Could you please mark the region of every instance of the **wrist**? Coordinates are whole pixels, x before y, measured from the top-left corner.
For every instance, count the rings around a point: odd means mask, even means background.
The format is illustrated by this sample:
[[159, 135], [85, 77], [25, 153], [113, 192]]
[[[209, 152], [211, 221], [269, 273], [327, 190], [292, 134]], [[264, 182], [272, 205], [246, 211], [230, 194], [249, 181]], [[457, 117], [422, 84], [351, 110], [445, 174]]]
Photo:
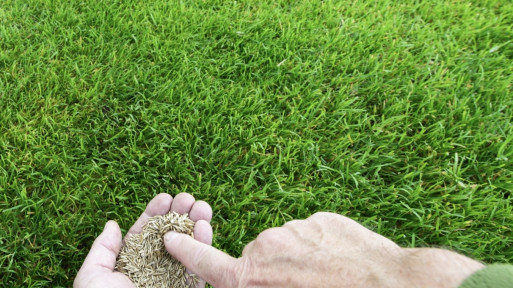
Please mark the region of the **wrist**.
[[411, 287], [437, 287], [456, 288], [468, 277], [473, 273], [483, 268], [483, 264], [470, 258], [448, 250], [432, 248], [403, 248], [404, 252], [400, 276], [410, 280], [405, 283]]

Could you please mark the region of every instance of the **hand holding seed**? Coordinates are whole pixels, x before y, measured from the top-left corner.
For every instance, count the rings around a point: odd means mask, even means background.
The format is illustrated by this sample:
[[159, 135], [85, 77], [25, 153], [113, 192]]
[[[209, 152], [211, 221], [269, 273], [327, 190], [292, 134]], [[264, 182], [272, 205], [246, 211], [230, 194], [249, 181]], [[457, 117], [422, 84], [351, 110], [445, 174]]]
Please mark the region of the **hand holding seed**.
[[282, 227], [265, 230], [255, 240], [246, 246], [240, 258], [236, 259], [210, 246], [197, 241], [186, 235], [171, 232], [165, 235], [165, 246], [169, 253], [206, 281], [216, 287], [376, 287], [456, 287], [473, 272], [484, 266], [478, 262], [448, 250], [424, 248], [403, 249], [388, 239], [365, 228], [349, 218], [334, 213], [317, 213], [305, 220], [295, 220], [287, 223]]
[[[123, 244], [122, 239], [121, 230], [115, 221], [109, 221], [105, 226], [104, 230], [97, 238], [94, 242], [90, 251], [76, 277], [74, 283], [74, 288], [85, 287], [135, 287], [128, 277], [119, 272], [115, 271], [116, 260]], [[151, 200], [143, 213], [128, 232], [125, 238], [126, 240], [136, 234], [141, 233], [143, 227], [151, 217], [159, 215], [165, 215], [171, 212], [175, 212], [179, 214], [187, 213], [192, 221], [196, 222], [194, 228], [194, 234], [195, 240], [204, 245], [211, 245], [212, 239], [212, 229], [210, 225], [210, 221], [212, 217], [212, 211], [210, 207], [206, 202], [200, 201], [196, 201], [192, 195], [186, 193], [182, 193], [177, 195], [174, 199], [168, 194], [160, 194]], [[202, 287], [206, 284], [201, 280], [197, 287]]]

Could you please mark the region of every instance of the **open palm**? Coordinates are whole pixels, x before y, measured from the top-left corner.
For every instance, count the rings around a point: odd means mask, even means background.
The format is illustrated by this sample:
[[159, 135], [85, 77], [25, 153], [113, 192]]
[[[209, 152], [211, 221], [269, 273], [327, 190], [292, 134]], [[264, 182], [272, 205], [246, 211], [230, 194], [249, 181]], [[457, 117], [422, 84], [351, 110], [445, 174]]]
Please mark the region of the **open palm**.
[[[91, 249], [77, 275], [74, 282], [74, 288], [91, 287], [106, 287], [119, 288], [136, 287], [129, 278], [123, 274], [114, 270], [116, 259], [123, 244], [121, 231], [118, 225], [115, 221], [108, 221], [103, 231], [94, 242]], [[168, 194], [163, 193], [158, 195], [151, 200], [143, 213], [127, 233], [126, 238], [141, 232], [144, 225], [150, 217], [167, 214], [171, 211], [181, 214], [188, 213], [190, 219], [196, 222], [194, 230], [194, 238], [199, 241], [211, 246], [212, 238], [212, 229], [210, 225], [210, 221], [212, 217], [212, 209], [205, 201], [196, 201], [192, 195], [185, 193], [178, 194], [174, 199]], [[200, 281], [197, 287], [204, 287], [206, 282]]]

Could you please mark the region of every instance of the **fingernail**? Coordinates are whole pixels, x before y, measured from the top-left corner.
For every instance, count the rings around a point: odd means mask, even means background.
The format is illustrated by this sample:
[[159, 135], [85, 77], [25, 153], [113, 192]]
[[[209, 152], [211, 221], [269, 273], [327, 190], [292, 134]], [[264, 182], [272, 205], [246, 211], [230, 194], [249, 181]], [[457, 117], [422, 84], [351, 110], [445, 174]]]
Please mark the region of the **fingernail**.
[[174, 232], [169, 232], [165, 234], [164, 239], [167, 242], [172, 242], [178, 235], [178, 233]]

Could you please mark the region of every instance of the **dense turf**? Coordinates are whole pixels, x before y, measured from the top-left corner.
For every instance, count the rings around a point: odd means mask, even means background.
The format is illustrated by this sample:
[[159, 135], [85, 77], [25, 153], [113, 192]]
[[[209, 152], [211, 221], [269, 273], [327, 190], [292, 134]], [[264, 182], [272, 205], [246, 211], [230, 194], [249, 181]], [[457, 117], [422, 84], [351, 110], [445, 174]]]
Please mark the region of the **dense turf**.
[[212, 204], [214, 211], [215, 246], [235, 255], [262, 230], [294, 218], [306, 218], [317, 210], [344, 213], [405, 246], [445, 246], [484, 261], [513, 261], [513, 123], [513, 5], [511, 1], [266, 1], [104, 1], [3, 0], [0, 13], [0, 286], [15, 287], [69, 286], [91, 244], [109, 218], [116, 220], [126, 231], [156, 193], [185, 191]]

